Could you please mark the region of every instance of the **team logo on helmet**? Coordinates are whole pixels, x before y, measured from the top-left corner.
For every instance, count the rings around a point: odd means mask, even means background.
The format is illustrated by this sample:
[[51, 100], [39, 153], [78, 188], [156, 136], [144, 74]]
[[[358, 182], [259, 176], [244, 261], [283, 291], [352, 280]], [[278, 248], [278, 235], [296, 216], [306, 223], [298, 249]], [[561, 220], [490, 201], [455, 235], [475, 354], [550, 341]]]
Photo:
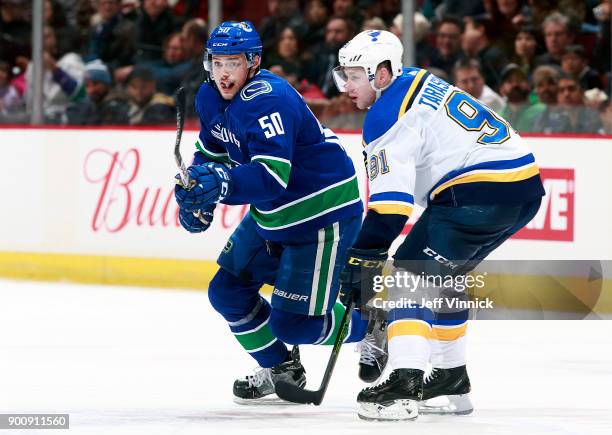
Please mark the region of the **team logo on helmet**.
[[378, 40], [378, 36], [382, 33], [379, 31], [373, 31], [375, 30], [368, 32], [368, 35], [372, 38], [371, 40], [372, 42], [376, 42]]
[[247, 23], [243, 22], [239, 22], [238, 24], [244, 31], [249, 32], [253, 31], [253, 29]]

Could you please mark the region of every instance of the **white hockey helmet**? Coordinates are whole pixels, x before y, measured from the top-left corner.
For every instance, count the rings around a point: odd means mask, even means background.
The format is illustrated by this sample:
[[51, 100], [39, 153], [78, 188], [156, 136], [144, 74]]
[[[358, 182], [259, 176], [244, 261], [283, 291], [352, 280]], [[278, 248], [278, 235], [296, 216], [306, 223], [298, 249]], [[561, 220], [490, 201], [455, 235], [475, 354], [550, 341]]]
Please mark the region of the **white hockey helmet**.
[[343, 72], [343, 67], [362, 67], [365, 71], [367, 78], [374, 90], [381, 91], [374, 86], [374, 80], [377, 68], [383, 62], [390, 61], [392, 74], [394, 79], [402, 74], [402, 63], [403, 47], [401, 41], [393, 33], [382, 30], [366, 30], [357, 35], [340, 49], [339, 54], [339, 62], [340, 66], [334, 69], [334, 78], [336, 85], [341, 92], [345, 92], [346, 78]]

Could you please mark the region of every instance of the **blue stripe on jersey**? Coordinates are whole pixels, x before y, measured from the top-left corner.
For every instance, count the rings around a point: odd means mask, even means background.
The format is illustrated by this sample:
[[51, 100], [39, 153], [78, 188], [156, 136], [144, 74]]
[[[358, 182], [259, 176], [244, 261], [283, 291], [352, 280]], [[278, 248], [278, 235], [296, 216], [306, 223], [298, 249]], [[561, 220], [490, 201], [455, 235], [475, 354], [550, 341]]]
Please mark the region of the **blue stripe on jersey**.
[[450, 172], [438, 181], [432, 188], [430, 192], [434, 191], [439, 186], [449, 180], [456, 177], [461, 174], [475, 170], [483, 169], [500, 170], [518, 168], [535, 162], [535, 157], [531, 153], [516, 159], [483, 162]]
[[369, 200], [370, 202], [385, 201], [399, 201], [414, 204], [414, 199], [413, 195], [403, 192], [392, 191], [390, 192], [384, 192], [378, 193], [371, 195]]

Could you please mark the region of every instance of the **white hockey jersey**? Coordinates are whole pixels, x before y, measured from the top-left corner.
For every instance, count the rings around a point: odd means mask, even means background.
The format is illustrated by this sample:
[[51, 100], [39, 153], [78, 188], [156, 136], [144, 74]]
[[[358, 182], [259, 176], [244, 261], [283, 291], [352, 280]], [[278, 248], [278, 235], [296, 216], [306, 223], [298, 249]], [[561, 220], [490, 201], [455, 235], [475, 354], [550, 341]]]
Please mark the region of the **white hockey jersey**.
[[369, 208], [381, 214], [401, 214], [409, 216], [415, 203], [424, 207], [433, 202], [458, 206], [467, 204], [522, 203], [542, 196], [544, 192], [535, 159], [524, 141], [506, 121], [481, 102], [423, 69], [405, 68], [403, 75], [397, 78], [369, 110], [364, 123], [363, 138], [367, 154], [367, 167], [370, 183]]

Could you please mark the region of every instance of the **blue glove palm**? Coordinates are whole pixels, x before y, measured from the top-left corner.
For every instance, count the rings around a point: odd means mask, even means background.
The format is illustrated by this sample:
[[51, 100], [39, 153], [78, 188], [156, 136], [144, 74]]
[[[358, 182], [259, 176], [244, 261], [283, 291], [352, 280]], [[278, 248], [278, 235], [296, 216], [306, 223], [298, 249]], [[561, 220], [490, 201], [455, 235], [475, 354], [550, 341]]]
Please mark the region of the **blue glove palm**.
[[190, 166], [187, 170], [190, 179], [195, 181], [195, 185], [191, 188], [187, 189], [180, 184], [175, 185], [175, 197], [178, 204], [182, 210], [189, 211], [194, 211], [204, 209], [207, 205], [215, 204], [224, 199], [232, 192], [232, 181], [227, 166], [218, 163], [210, 162], [202, 166]]
[[216, 206], [215, 204], [204, 207], [200, 212], [201, 217], [208, 223], [202, 222], [199, 216], [194, 215], [194, 212], [185, 210], [181, 208], [179, 211], [179, 221], [182, 226], [188, 231], [192, 233], [197, 233], [205, 231], [209, 228], [212, 222], [213, 218], [213, 213]]

